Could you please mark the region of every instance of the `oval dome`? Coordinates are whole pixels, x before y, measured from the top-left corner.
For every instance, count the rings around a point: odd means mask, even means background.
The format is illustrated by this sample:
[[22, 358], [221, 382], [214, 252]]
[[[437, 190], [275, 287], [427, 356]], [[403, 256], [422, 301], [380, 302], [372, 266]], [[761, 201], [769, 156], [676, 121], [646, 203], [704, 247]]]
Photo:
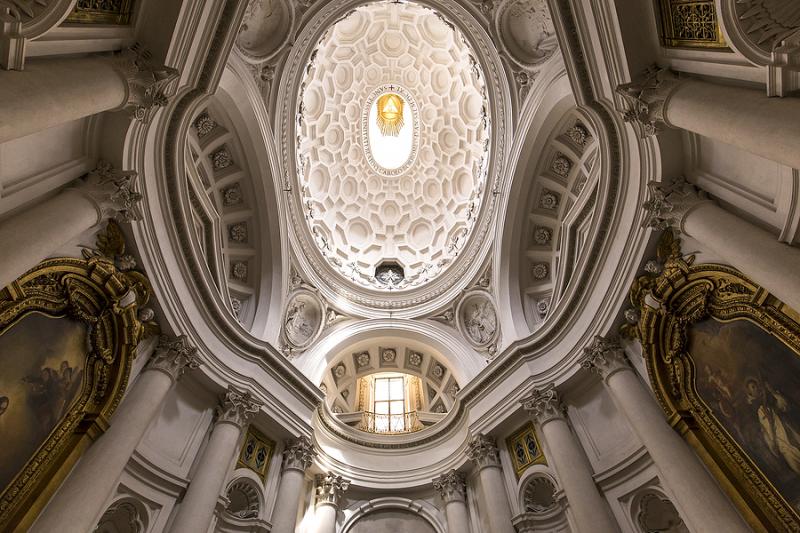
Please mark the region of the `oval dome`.
[[490, 140], [490, 120], [482, 71], [462, 33], [433, 10], [414, 3], [378, 2], [359, 7], [331, 27], [317, 43], [300, 85], [296, 144], [297, 172], [306, 224], [321, 254], [335, 271], [357, 286], [380, 290], [403, 290], [422, 286], [446, 271], [467, 243], [478, 216], [486, 187]]

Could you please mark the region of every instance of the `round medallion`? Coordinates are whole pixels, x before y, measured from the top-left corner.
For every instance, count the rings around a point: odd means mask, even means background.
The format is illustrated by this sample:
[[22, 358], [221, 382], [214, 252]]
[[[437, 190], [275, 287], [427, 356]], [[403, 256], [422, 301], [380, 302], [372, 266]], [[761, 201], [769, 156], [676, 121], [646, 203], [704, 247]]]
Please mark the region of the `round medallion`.
[[284, 318], [283, 329], [286, 340], [295, 347], [301, 349], [306, 347], [317, 337], [322, 325], [322, 307], [317, 297], [309, 291], [302, 290], [296, 292], [289, 300]]
[[483, 291], [476, 291], [467, 295], [460, 304], [457, 312], [460, 331], [474, 345], [478, 347], [485, 347], [494, 341], [497, 337], [498, 329], [496, 310], [489, 294]]

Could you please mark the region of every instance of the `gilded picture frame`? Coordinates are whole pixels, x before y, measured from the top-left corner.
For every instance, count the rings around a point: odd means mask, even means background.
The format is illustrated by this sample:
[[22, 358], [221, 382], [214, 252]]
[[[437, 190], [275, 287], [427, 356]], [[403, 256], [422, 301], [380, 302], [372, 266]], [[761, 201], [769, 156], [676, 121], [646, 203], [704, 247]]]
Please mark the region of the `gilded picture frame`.
[[76, 4], [71, 14], [66, 18], [65, 23], [74, 24], [111, 25], [129, 25], [131, 21], [131, 17], [133, 9], [133, 0], [114, 0], [110, 2], [102, 3], [90, 0], [79, 0]]
[[[786, 364], [800, 368], [800, 329], [796, 312], [732, 267], [715, 264], [694, 264], [694, 256], [681, 256], [679, 242], [668, 230], [659, 243], [660, 268], [650, 268], [651, 274], [638, 278], [631, 289], [630, 298], [639, 315], [622, 328], [622, 334], [641, 341], [650, 381], [669, 422], [696, 451], [754, 529], [763, 532], [800, 531], [800, 515], [797, 504], [800, 478], [791, 471], [800, 467], [794, 460], [798, 450], [793, 444], [790, 448], [795, 456], [786, 458], [787, 449], [777, 449], [770, 441], [777, 425], [785, 433], [797, 429], [798, 387], [786, 387], [800, 379]], [[772, 464], [779, 461], [793, 481], [782, 483]], [[712, 358], [728, 367], [717, 369]], [[760, 423], [747, 413], [748, 404]], [[788, 395], [773, 385], [779, 381]], [[713, 345], [714, 350], [705, 350], [703, 342]], [[786, 413], [795, 413], [790, 421]]]
[[[0, 531], [26, 531], [88, 445], [108, 428], [108, 421], [121, 399], [126, 386], [136, 348], [147, 327], [137, 318], [137, 310], [149, 300], [151, 289], [148, 280], [138, 272], [117, 270], [113, 261], [99, 253], [87, 254], [87, 259], [61, 258], [46, 260], [0, 291], [0, 342], [31, 318], [55, 320], [49, 324], [68, 322], [85, 326], [82, 345], [83, 366], [74, 370], [81, 372], [80, 385], [69, 402], [62, 405], [63, 416], [53, 419], [54, 428], [27, 461], [21, 458], [22, 467], [5, 487], [0, 487]], [[44, 344], [51, 331], [34, 330]], [[40, 357], [36, 349], [25, 355]], [[37, 347], [35, 338], [31, 345]], [[57, 352], [52, 357], [61, 358]]]

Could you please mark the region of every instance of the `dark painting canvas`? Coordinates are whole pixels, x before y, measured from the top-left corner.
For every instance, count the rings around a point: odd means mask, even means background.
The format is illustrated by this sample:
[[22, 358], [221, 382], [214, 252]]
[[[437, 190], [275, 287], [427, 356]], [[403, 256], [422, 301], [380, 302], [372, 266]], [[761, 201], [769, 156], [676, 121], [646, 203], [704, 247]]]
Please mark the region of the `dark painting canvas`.
[[728, 323], [706, 320], [691, 327], [689, 352], [695, 364], [697, 392], [727, 432], [783, 496], [795, 509], [800, 510], [800, 357], [778, 339], [747, 320], [737, 320]]
[[0, 489], [5, 488], [47, 438], [80, 394], [83, 377], [83, 367], [87, 352], [87, 331], [85, 326], [79, 322], [65, 318], [52, 318], [32, 312], [0, 336], [0, 443]]

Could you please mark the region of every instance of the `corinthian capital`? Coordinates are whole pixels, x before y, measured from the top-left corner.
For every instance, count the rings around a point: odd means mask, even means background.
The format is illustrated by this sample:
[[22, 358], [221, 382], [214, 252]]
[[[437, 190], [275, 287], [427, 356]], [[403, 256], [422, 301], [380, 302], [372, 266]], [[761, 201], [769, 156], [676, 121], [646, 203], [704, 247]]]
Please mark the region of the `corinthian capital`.
[[89, 173], [85, 181], [79, 181], [71, 190], [80, 194], [92, 202], [98, 213], [98, 223], [105, 218], [114, 217], [123, 222], [129, 222], [142, 218], [138, 207], [143, 195], [134, 190], [137, 177], [136, 171], [117, 171], [110, 163], [100, 160], [94, 170]]
[[469, 443], [466, 451], [467, 455], [480, 469], [488, 466], [500, 466], [497, 448], [494, 439], [483, 434], [477, 434]]
[[197, 354], [197, 348], [193, 346], [188, 342], [187, 337], [182, 335], [176, 338], [171, 337], [163, 334], [159, 339], [159, 343], [147, 364], [146, 368], [150, 370], [156, 370], [166, 373], [173, 381], [177, 381], [184, 374], [186, 370], [193, 370], [199, 367], [202, 363]]
[[295, 440], [286, 442], [286, 447], [283, 453], [283, 471], [292, 469], [299, 470], [303, 472], [312, 464], [316, 454], [312, 444], [307, 437], [301, 437]]
[[559, 397], [554, 384], [550, 384], [542, 389], [534, 389], [528, 397], [521, 400], [522, 406], [532, 417], [537, 424], [541, 426], [552, 420], [566, 418], [565, 409]]
[[628, 360], [621, 345], [617, 339], [608, 339], [601, 336], [595, 336], [590, 345], [584, 348], [584, 357], [581, 363], [582, 367], [593, 371], [600, 375], [604, 381], [613, 374], [619, 370], [630, 369]]
[[252, 397], [249, 391], [241, 392], [229, 387], [225, 394], [220, 399], [220, 404], [217, 408], [216, 413], [216, 423], [230, 423], [242, 427], [251, 419], [253, 415], [259, 411], [262, 404]]
[[445, 503], [449, 503], [453, 501], [465, 502], [466, 498], [466, 490], [465, 479], [463, 475], [455, 470], [451, 470], [433, 480], [433, 487], [439, 494]]
[[637, 128], [640, 135], [644, 137], [656, 135], [666, 124], [664, 112], [668, 99], [672, 92], [681, 82], [672, 71], [654, 65], [646, 70], [639, 79], [617, 86], [616, 91], [622, 98], [623, 102], [622, 114], [625, 121], [633, 123]]
[[152, 64], [152, 55], [136, 42], [132, 47], [115, 57], [114, 66], [126, 82], [128, 92], [126, 101], [122, 108], [129, 110], [133, 118], [144, 122], [148, 120], [152, 109], [166, 105], [169, 98], [173, 96], [176, 88], [173, 82], [180, 74], [175, 68]]
[[329, 504], [338, 507], [342, 496], [349, 487], [350, 481], [345, 479], [341, 476], [329, 472], [327, 475], [316, 475], [316, 488], [317, 504]]
[[643, 203], [643, 208], [649, 214], [643, 225], [659, 230], [663, 230], [671, 227], [682, 232], [685, 219], [689, 212], [699, 205], [712, 202], [706, 193], [686, 181], [684, 177], [679, 177], [670, 184], [652, 181], [647, 185], [650, 193], [649, 199]]

